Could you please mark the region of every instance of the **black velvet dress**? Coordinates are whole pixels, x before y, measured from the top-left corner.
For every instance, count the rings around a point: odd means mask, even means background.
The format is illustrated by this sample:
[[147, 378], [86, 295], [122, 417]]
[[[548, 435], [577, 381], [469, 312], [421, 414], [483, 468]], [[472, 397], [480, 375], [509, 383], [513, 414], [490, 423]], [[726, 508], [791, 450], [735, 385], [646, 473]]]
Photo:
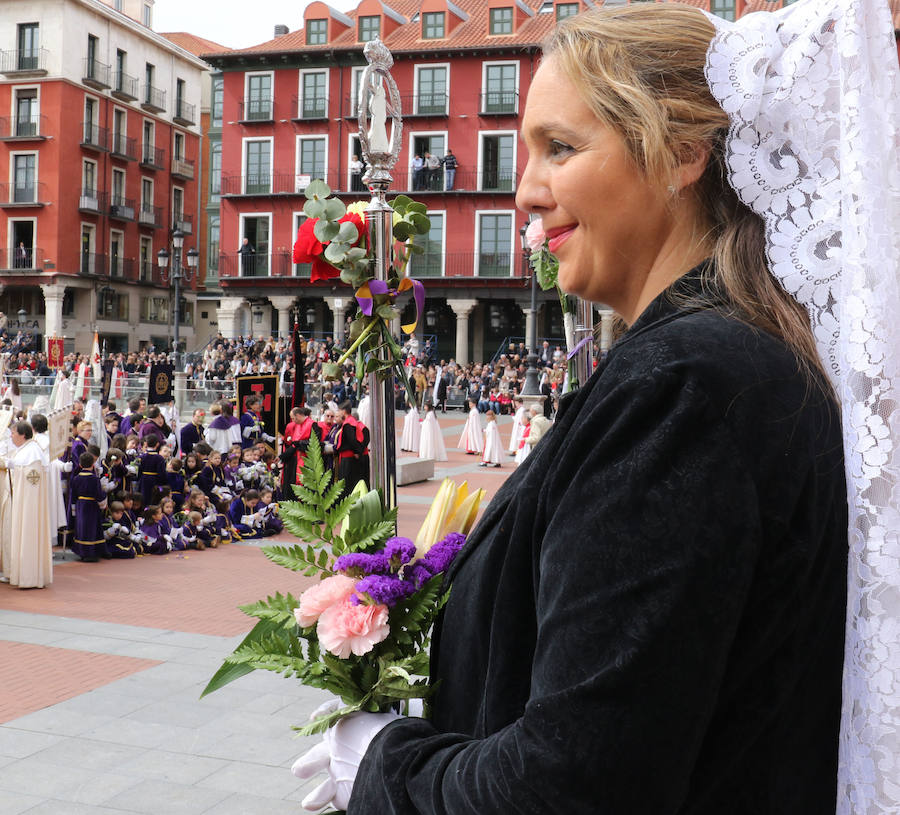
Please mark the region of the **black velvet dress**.
[[[687, 306], [666, 291], [641, 315], [581, 391], [564, 400], [555, 427], [500, 489], [451, 571], [452, 592], [432, 648], [432, 677], [439, 682], [432, 721], [409, 719], [394, 722], [376, 736], [360, 766], [349, 811], [352, 815], [505, 815], [561, 813], [591, 815], [810, 815], [834, 814], [846, 592], [847, 514], [840, 420], [836, 404], [798, 370], [797, 361], [780, 342], [726, 315], [728, 308]], [[697, 276], [689, 275], [674, 288], [701, 294]]]

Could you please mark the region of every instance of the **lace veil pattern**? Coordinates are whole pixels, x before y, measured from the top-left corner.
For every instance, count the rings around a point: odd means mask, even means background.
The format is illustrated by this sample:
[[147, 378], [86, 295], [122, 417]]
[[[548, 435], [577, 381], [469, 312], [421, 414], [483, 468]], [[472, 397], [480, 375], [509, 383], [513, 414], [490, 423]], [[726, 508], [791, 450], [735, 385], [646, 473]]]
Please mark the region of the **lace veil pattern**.
[[765, 219], [769, 268], [787, 291], [808, 310], [820, 355], [841, 401], [849, 504], [849, 550], [848, 605], [837, 809], [839, 815], [886, 815], [900, 812], [900, 70], [887, 0], [802, 0], [780, 11], [749, 14], [732, 24], [711, 16], [718, 30], [708, 52], [706, 74], [711, 91], [732, 120], [727, 144], [730, 182], [744, 202]]

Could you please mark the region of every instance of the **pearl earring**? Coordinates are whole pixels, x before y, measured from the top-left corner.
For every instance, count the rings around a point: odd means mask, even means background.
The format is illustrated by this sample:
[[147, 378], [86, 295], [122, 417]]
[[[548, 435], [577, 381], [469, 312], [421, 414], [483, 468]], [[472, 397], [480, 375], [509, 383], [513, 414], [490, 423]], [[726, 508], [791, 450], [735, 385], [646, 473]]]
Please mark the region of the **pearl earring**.
[[669, 194], [674, 197], [677, 193], [677, 189], [674, 184], [670, 184], [667, 189]]

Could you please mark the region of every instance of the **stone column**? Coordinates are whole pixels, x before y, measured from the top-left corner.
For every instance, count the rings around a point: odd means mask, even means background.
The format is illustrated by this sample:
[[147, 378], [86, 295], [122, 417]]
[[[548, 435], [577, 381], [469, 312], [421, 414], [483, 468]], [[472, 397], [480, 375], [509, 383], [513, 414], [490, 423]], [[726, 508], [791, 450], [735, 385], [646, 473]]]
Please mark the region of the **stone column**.
[[448, 299], [448, 304], [453, 311], [457, 319], [455, 360], [458, 365], [465, 365], [469, 363], [468, 344], [468, 326], [469, 316], [478, 303], [476, 299], [464, 299], [460, 300]]
[[62, 315], [65, 286], [60, 284], [42, 284], [41, 288], [43, 293], [45, 305], [45, 322], [44, 331], [45, 337], [62, 337]]
[[227, 339], [234, 339], [237, 335], [236, 325], [237, 313], [238, 310], [244, 302], [243, 298], [235, 297], [223, 297], [219, 302], [217, 313], [218, 328], [223, 337]]
[[278, 331], [280, 339], [287, 339], [290, 335], [290, 312], [295, 302], [295, 298], [291, 296], [270, 296], [269, 300], [273, 308], [277, 309], [278, 315]]
[[600, 352], [603, 353], [609, 350], [612, 344], [613, 325], [615, 317], [615, 313], [611, 310], [606, 308], [600, 308], [601, 329], [600, 334]]
[[[531, 347], [532, 337], [532, 331], [535, 327], [535, 321], [537, 313], [537, 309], [533, 310], [529, 307], [521, 307], [522, 310], [525, 317], [525, 343], [526, 349], [533, 352], [538, 350]], [[540, 340], [538, 337], [537, 341], [539, 344]]]
[[333, 339], [335, 344], [340, 347], [343, 347], [344, 333], [344, 323], [346, 311], [349, 302], [348, 298], [336, 297], [323, 298], [333, 312], [334, 318]]

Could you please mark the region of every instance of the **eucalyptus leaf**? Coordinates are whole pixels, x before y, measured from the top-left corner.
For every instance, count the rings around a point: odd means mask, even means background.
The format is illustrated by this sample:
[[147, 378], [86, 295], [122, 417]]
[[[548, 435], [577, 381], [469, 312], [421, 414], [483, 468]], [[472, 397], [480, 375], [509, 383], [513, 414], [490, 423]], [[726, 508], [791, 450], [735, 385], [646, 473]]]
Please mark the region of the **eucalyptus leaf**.
[[314, 233], [317, 239], [323, 243], [331, 241], [337, 236], [340, 230], [340, 226], [336, 222], [332, 222], [321, 219], [315, 224]]
[[325, 217], [331, 221], [335, 221], [343, 217], [346, 213], [346, 207], [340, 199], [334, 198], [329, 198], [325, 203]]
[[326, 260], [335, 265], [340, 264], [344, 259], [347, 249], [347, 245], [337, 242], [331, 242], [326, 248], [324, 254]]
[[383, 319], [389, 322], [399, 317], [399, 312], [390, 305], [388, 304], [381, 304], [376, 310], [376, 314]]
[[340, 224], [338, 235], [338, 239], [344, 243], [351, 244], [355, 243], [359, 238], [359, 233], [356, 225], [352, 221], [347, 221]]
[[307, 199], [324, 199], [331, 195], [331, 190], [325, 182], [319, 179], [313, 179], [310, 183], [304, 190], [304, 194]]
[[390, 203], [395, 212], [402, 215], [406, 213], [411, 204], [415, 203], [408, 197], [402, 194], [395, 197]]
[[358, 247], [353, 247], [347, 251], [347, 257], [348, 260], [356, 261], [362, 259], [367, 258], [367, 253], [365, 249]]
[[416, 212], [415, 212], [410, 215], [409, 219], [415, 228], [418, 234], [426, 234], [431, 228], [430, 220], [426, 215]]
[[310, 218], [317, 219], [322, 218], [325, 213], [325, 205], [322, 201], [316, 200], [309, 200], [304, 205], [303, 211], [305, 215]]
[[394, 238], [400, 241], [405, 241], [413, 234], [414, 228], [410, 223], [404, 220], [401, 220], [393, 226], [393, 234]]
[[[356, 278], [354, 271], [345, 268], [340, 272], [340, 277], [341, 281], [347, 284], [352, 286]], [[351, 342], [354, 338], [351, 338]]]
[[407, 212], [414, 213], [419, 213], [423, 215], [427, 214], [427, 208], [425, 204], [415, 201], [411, 201], [407, 208]]

